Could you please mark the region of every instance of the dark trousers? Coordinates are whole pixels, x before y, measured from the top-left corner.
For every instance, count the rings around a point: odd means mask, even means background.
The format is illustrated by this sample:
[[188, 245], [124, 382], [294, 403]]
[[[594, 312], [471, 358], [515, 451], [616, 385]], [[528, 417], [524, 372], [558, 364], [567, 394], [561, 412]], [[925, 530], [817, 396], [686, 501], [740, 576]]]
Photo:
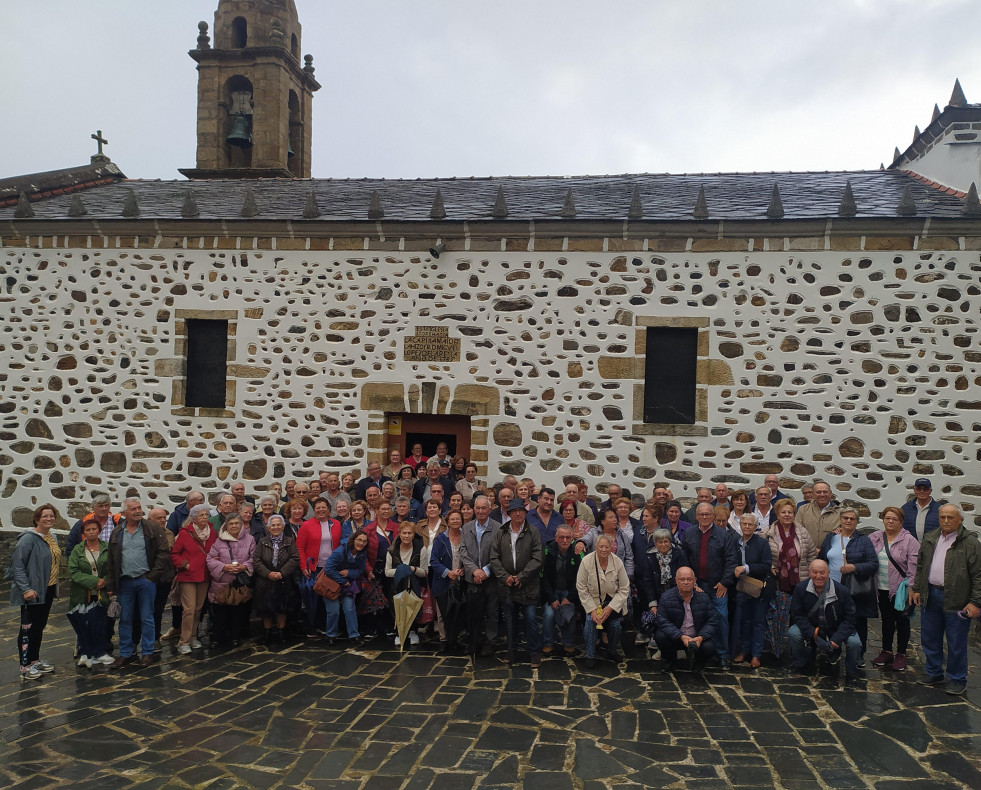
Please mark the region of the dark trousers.
[[251, 606], [251, 601], [237, 605], [219, 604], [215, 603], [211, 604], [211, 611], [214, 628], [214, 636], [216, 643], [220, 646], [224, 646], [232, 642], [239, 642], [247, 638]]
[[84, 624], [72, 622], [77, 634], [80, 653], [89, 658], [98, 658], [106, 654], [105, 648], [106, 644], [106, 628], [107, 624], [106, 607], [99, 605], [89, 610], [85, 618]]
[[17, 647], [21, 667], [27, 667], [39, 660], [39, 653], [44, 629], [47, 623], [50, 611], [56, 592], [56, 586], [51, 586], [47, 588], [45, 604], [22, 604], [21, 609], [21, 624], [17, 636]]
[[454, 610], [453, 616], [448, 618], [450, 596], [449, 589], [445, 592], [434, 596], [444, 624], [446, 645], [456, 645], [459, 635], [464, 623], [459, 610]]
[[894, 634], [897, 639], [897, 653], [905, 654], [908, 648], [911, 632], [910, 618], [894, 608], [893, 601], [890, 597], [888, 590], [879, 590], [879, 608], [882, 621], [882, 646], [884, 650], [892, 651]]
[[[657, 629], [654, 637], [662, 656], [662, 662], [669, 668], [673, 668], [677, 662], [677, 651], [685, 649], [681, 639], [672, 637], [663, 630]], [[712, 640], [704, 639], [695, 652], [695, 660], [696, 668], [700, 668], [717, 653]]]
[[498, 635], [499, 611], [499, 603], [498, 582], [493, 576], [480, 585], [467, 583], [468, 624], [469, 640], [468, 649], [470, 653], [476, 653], [480, 644], [482, 630], [487, 643], [492, 646]]

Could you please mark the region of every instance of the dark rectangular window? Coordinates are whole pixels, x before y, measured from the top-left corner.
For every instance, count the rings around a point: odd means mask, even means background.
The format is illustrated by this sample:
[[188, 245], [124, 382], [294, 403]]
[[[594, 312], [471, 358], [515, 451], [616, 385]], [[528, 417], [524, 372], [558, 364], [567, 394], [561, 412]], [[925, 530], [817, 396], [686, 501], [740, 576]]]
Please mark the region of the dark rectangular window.
[[228, 320], [212, 320], [190, 319], [186, 321], [187, 327], [187, 366], [185, 400], [185, 406], [197, 408], [225, 408], [228, 340]]
[[696, 376], [698, 328], [647, 327], [644, 401], [644, 422], [660, 424], [694, 424], [696, 411]]

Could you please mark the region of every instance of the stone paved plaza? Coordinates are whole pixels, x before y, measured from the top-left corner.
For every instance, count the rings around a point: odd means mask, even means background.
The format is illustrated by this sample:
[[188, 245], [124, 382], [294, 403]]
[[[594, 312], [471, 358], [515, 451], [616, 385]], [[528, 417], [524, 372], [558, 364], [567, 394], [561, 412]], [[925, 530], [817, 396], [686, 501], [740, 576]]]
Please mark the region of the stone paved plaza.
[[297, 642], [279, 650], [243, 648], [223, 654], [178, 658], [169, 645], [155, 667], [112, 672], [75, 669], [70, 660], [73, 639], [62, 600], [55, 605], [42, 654], [58, 668], [40, 682], [20, 683], [13, 653], [15, 608], [5, 607], [0, 623], [7, 648], [0, 670], [0, 783], [7, 788], [243, 787], [324, 788], [546, 788], [550, 790], [648, 787], [912, 788], [981, 788], [981, 655], [973, 649], [971, 687], [963, 699], [916, 685], [914, 671], [898, 677], [871, 669], [865, 689], [845, 689], [838, 680], [790, 678], [773, 669], [664, 676], [632, 650], [618, 670], [608, 663], [588, 672], [580, 660], [549, 659], [535, 672], [525, 664], [510, 670], [498, 659], [481, 659], [475, 671], [467, 658], [440, 658], [424, 648], [404, 655], [381, 641], [358, 653]]

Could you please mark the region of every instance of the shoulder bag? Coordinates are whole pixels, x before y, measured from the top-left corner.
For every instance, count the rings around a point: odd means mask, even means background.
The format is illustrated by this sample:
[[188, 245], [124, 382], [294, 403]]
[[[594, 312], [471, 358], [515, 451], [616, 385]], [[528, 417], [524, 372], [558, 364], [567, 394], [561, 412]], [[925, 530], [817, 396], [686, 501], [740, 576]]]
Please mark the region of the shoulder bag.
[[[865, 599], [875, 594], [875, 574], [870, 575], [867, 579], [859, 579], [856, 573], [847, 574], [847, 579], [843, 579], [844, 585], [854, 599]], [[839, 535], [842, 545], [842, 553], [843, 559], [847, 565], [846, 551], [843, 540]]]
[[908, 580], [906, 577], [906, 571], [901, 568], [897, 562], [892, 556], [889, 549], [887, 536], [883, 535], [883, 544], [888, 559], [897, 570], [902, 577], [901, 581], [897, 588], [897, 592], [893, 598], [893, 607], [897, 611], [908, 617], [913, 613], [915, 606], [909, 602]]

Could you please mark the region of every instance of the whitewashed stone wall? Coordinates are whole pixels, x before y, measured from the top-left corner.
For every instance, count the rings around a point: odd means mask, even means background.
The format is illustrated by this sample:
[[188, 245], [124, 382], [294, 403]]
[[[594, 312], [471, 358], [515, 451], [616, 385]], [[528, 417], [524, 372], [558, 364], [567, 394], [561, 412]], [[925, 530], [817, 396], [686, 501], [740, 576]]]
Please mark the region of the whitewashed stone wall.
[[[23, 525], [29, 509], [51, 499], [73, 517], [82, 513], [93, 491], [107, 491], [117, 500], [133, 489], [170, 507], [192, 486], [214, 491], [240, 478], [256, 491], [274, 479], [362, 466], [386, 441], [380, 421], [386, 411], [474, 414], [475, 455], [495, 480], [506, 470], [556, 484], [563, 473], [581, 473], [594, 484], [615, 479], [645, 493], [658, 480], [670, 483], [676, 495], [691, 496], [698, 483], [756, 484], [771, 470], [791, 489], [816, 475], [829, 479], [840, 497], [876, 511], [885, 504], [902, 504], [915, 476], [932, 476], [936, 493], [966, 508], [970, 524], [981, 501], [981, 261], [976, 251], [571, 253], [555, 252], [447, 253], [434, 262], [426, 254], [397, 252], [18, 249], [0, 250], [0, 521]], [[641, 422], [644, 324], [665, 318], [708, 323], [699, 374], [705, 435], [646, 435]], [[202, 416], [174, 406], [182, 386], [182, 315], [223, 315], [234, 310], [232, 405], [223, 416]], [[462, 343], [459, 363], [406, 363], [402, 341], [419, 326], [444, 326]]]

